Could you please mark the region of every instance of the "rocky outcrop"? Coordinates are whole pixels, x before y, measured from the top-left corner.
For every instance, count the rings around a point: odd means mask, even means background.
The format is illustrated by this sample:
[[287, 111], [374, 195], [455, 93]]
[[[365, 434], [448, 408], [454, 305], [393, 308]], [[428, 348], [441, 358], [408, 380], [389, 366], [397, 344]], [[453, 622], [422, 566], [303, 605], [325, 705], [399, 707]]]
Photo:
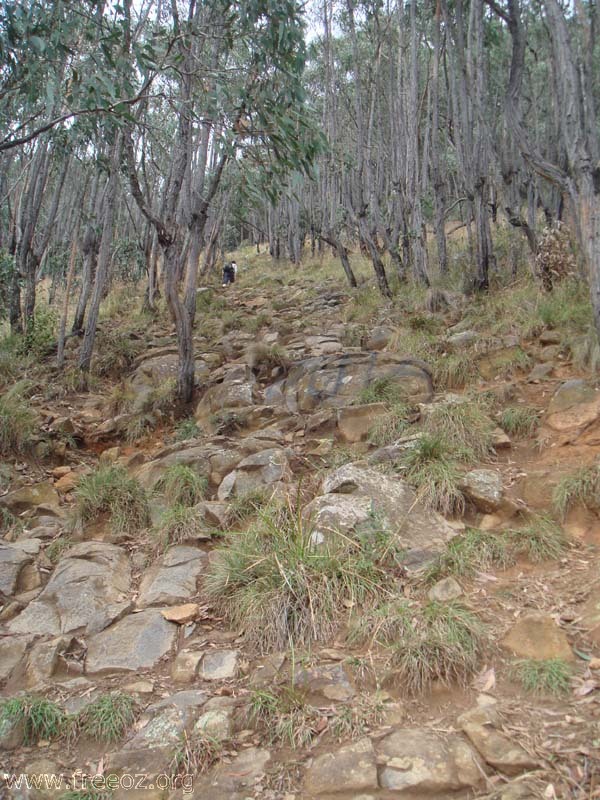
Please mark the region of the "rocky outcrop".
[[394, 533], [405, 553], [405, 564], [407, 568], [416, 569], [425, 565], [443, 550], [448, 541], [456, 535], [455, 530], [438, 514], [427, 509], [419, 502], [413, 489], [402, 480], [385, 475], [373, 469], [348, 463], [325, 478], [322, 488], [324, 493], [306, 506], [305, 517], [313, 522], [315, 543], [319, 543], [336, 531], [346, 534], [361, 528], [377, 525]]
[[74, 545], [59, 563], [46, 586], [37, 599], [30, 603], [24, 611], [8, 624], [12, 633], [26, 634], [56, 635], [79, 631], [90, 633], [99, 632], [126, 613], [132, 604], [129, 598], [131, 579], [130, 564], [126, 553], [122, 548], [103, 542], [90, 541]]
[[225, 476], [218, 489], [218, 500], [223, 501], [235, 497], [239, 497], [258, 489], [289, 481], [292, 475], [289, 463], [291, 452], [280, 448], [270, 448], [248, 456], [238, 463], [236, 469]]
[[153, 565], [142, 576], [137, 604], [139, 608], [158, 605], [173, 605], [189, 599], [197, 593], [197, 581], [206, 564], [206, 554], [196, 548], [182, 545], [172, 547]]
[[320, 407], [340, 408], [351, 404], [361, 391], [379, 379], [385, 379], [396, 388], [398, 396], [415, 402], [428, 402], [433, 394], [431, 373], [427, 365], [418, 359], [402, 358], [386, 353], [348, 353], [338, 356], [325, 356], [306, 359], [294, 364], [286, 378], [265, 390], [265, 401], [272, 405], [283, 405], [291, 412], [310, 412]]

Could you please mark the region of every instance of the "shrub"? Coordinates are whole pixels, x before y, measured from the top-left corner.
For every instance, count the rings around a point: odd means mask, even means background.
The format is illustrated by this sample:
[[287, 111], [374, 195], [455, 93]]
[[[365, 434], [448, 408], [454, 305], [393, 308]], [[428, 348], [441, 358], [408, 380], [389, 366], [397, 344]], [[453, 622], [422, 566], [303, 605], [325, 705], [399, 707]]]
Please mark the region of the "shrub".
[[300, 514], [291, 510], [271, 507], [263, 510], [258, 520], [243, 534], [230, 534], [224, 545], [216, 550], [205, 581], [205, 592], [231, 624], [244, 628], [247, 642], [261, 652], [285, 648], [291, 644], [304, 646], [327, 639], [338, 627], [346, 608], [355, 604], [366, 605], [374, 603], [389, 591], [401, 557], [392, 536], [386, 532], [365, 532], [364, 536], [353, 541], [348, 536], [335, 535], [321, 544], [315, 544], [310, 526], [305, 523]]
[[183, 464], [175, 464], [168, 466], [155, 487], [161, 492], [169, 503], [184, 506], [192, 506], [204, 499], [208, 486], [208, 481], [205, 477], [201, 476], [190, 466]]
[[525, 690], [531, 693], [558, 696], [568, 693], [570, 688], [571, 668], [567, 662], [559, 658], [538, 660], [534, 659], [524, 659], [516, 662], [513, 669], [513, 674], [519, 681]]
[[539, 426], [540, 420], [539, 412], [535, 408], [528, 406], [513, 406], [504, 409], [501, 416], [500, 424], [503, 429], [510, 435], [518, 437], [525, 437], [533, 435]]
[[136, 705], [132, 696], [119, 692], [101, 695], [84, 708], [77, 716], [75, 724], [77, 729], [77, 733], [106, 744], [112, 744], [121, 740], [127, 731], [134, 723], [136, 716]]
[[26, 352], [37, 358], [42, 358], [51, 352], [55, 344], [55, 330], [57, 319], [57, 315], [54, 309], [38, 304], [35, 313], [33, 324], [29, 326], [23, 340], [23, 347]]
[[571, 508], [579, 504], [591, 510], [600, 510], [600, 468], [596, 465], [581, 468], [562, 478], [554, 490], [553, 499], [554, 508], [563, 519]]
[[67, 714], [55, 703], [46, 699], [35, 697], [31, 695], [25, 695], [20, 697], [15, 697], [0, 701], [0, 722], [8, 722], [9, 724], [22, 723], [24, 731], [24, 740], [26, 745], [36, 744], [39, 740], [53, 740], [65, 734], [67, 726]]
[[146, 526], [149, 522], [149, 507], [146, 493], [137, 480], [131, 478], [122, 466], [100, 466], [96, 471], [81, 478], [75, 490], [76, 513], [83, 522], [91, 521], [106, 513], [109, 517], [114, 531], [118, 533], [132, 533]]
[[30, 384], [26, 381], [20, 381], [14, 385], [0, 397], [0, 455], [6, 456], [22, 454], [30, 448], [36, 425], [36, 416], [26, 400], [26, 395], [30, 389]]

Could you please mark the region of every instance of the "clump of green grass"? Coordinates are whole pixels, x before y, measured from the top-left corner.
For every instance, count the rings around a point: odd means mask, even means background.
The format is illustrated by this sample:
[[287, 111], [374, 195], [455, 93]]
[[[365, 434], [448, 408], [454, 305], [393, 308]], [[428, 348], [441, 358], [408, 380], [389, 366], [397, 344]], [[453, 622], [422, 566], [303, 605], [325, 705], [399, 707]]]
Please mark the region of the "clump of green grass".
[[570, 688], [571, 668], [567, 662], [559, 658], [538, 660], [534, 659], [524, 659], [516, 662], [513, 669], [513, 673], [526, 691], [534, 694], [559, 696], [567, 694]]
[[252, 693], [250, 701], [250, 720], [252, 724], [259, 726], [264, 730], [269, 744], [287, 745], [293, 748], [304, 747], [308, 746], [316, 735], [317, 731], [317, 724], [322, 716], [319, 710], [308, 704], [304, 696], [299, 690], [293, 687], [282, 687], [277, 693], [269, 690], [258, 690]]
[[406, 398], [399, 383], [392, 378], [384, 377], [376, 379], [360, 390], [356, 398], [356, 404], [360, 405], [376, 403], [385, 403], [391, 406], [400, 405], [405, 405]]
[[170, 774], [177, 775], [199, 775], [204, 773], [220, 761], [224, 748], [223, 741], [206, 733], [189, 735], [184, 731], [182, 735], [180, 744], [177, 748], [169, 766]]
[[26, 745], [32, 745], [41, 740], [51, 740], [56, 739], [66, 733], [68, 722], [68, 718], [65, 712], [55, 703], [49, 700], [29, 695], [9, 698], [0, 702], [0, 723], [17, 724], [22, 724], [24, 732], [24, 741]]
[[589, 291], [582, 280], [569, 278], [563, 281], [553, 289], [551, 293], [545, 294], [538, 304], [538, 317], [546, 326], [550, 328], [568, 331], [572, 333], [585, 333], [593, 322], [592, 311], [589, 296]]
[[399, 465], [404, 472], [405, 479], [417, 489], [418, 496], [426, 506], [445, 514], [461, 514], [465, 507], [465, 497], [459, 488], [461, 473], [458, 463], [450, 454], [447, 442], [442, 436], [424, 434], [405, 453]]
[[501, 416], [500, 424], [507, 434], [521, 438], [533, 435], [538, 429], [540, 422], [540, 416], [538, 410], [530, 406], [511, 406], [504, 409]]
[[493, 433], [495, 426], [488, 414], [484, 404], [476, 400], [465, 400], [465, 401], [436, 404], [429, 409], [422, 423], [422, 428], [426, 433], [442, 437], [453, 457], [461, 461], [472, 462], [483, 460], [494, 453], [493, 442]]
[[199, 474], [190, 466], [183, 464], [174, 464], [167, 467], [156, 486], [157, 490], [161, 492], [169, 503], [182, 506], [192, 506], [204, 499], [208, 486], [208, 480]]
[[156, 530], [161, 549], [165, 549], [171, 545], [180, 543], [186, 540], [191, 539], [204, 530], [203, 520], [197, 510], [189, 506], [177, 504], [166, 510], [162, 516]]
[[178, 441], [188, 441], [186, 440], [197, 438], [203, 434], [202, 430], [196, 421], [192, 416], [183, 420], [176, 426], [175, 433], [175, 440]]
[[120, 692], [115, 692], [101, 695], [78, 714], [75, 723], [77, 733], [100, 742], [111, 744], [120, 741], [135, 721], [137, 714], [137, 709], [135, 701], [131, 696]]
[[394, 403], [386, 414], [377, 420], [373, 427], [369, 432], [368, 439], [370, 443], [380, 447], [390, 444], [398, 440], [406, 431], [409, 426], [412, 415], [412, 410], [410, 406], [405, 403]]
[[23, 522], [10, 511], [2, 506], [0, 509], [0, 533], [3, 534], [11, 530], [17, 530], [19, 531], [23, 530]]
[[564, 553], [568, 545], [568, 540], [563, 530], [550, 516], [533, 516], [525, 527], [510, 532], [512, 542], [516, 552], [524, 554], [533, 562], [560, 558]]
[[130, 409], [136, 397], [136, 393], [131, 384], [126, 381], [121, 381], [114, 386], [109, 396], [108, 400], [109, 410], [112, 415], [120, 414]]
[[500, 533], [471, 528], [450, 540], [445, 550], [430, 567], [426, 574], [426, 580], [433, 582], [448, 575], [459, 576], [470, 576], [479, 571], [484, 571], [494, 567], [501, 569], [505, 569], [513, 563], [515, 558], [510, 536]]
[[593, 511], [600, 509], [600, 469], [598, 465], [593, 465], [581, 468], [563, 477], [555, 488], [553, 495], [553, 505], [556, 512], [564, 519], [570, 509], [578, 504]]
[[0, 399], [0, 455], [5, 457], [19, 455], [27, 451], [32, 445], [32, 440], [36, 425], [36, 415], [29, 405], [26, 397], [30, 389], [30, 384], [26, 381], [20, 381], [4, 392]]
[[22, 337], [14, 334], [10, 334], [0, 339], [0, 386], [15, 380], [18, 376], [23, 374], [23, 370], [29, 366], [30, 357], [23, 354], [23, 342]]
[[70, 546], [72, 542], [71, 538], [67, 536], [58, 536], [57, 538], [53, 539], [51, 543], [45, 548], [44, 553], [53, 564], [57, 564], [64, 553]]
[[264, 311], [257, 314], [244, 317], [242, 319], [240, 327], [245, 331], [256, 334], [264, 327], [271, 325], [272, 320], [270, 315]]
[[405, 599], [380, 606], [362, 615], [352, 633], [354, 642], [376, 644], [384, 650], [387, 663], [392, 672], [390, 677], [410, 694], [417, 694], [429, 688], [435, 680], [448, 685], [452, 683], [466, 684], [477, 668], [484, 644], [484, 629], [478, 618], [458, 602], [443, 603], [430, 602], [422, 606]]
[[81, 478], [75, 490], [76, 514], [81, 521], [88, 522], [96, 519], [103, 514], [108, 514], [113, 530], [117, 533], [132, 533], [141, 529], [148, 525], [150, 517], [148, 499], [144, 490], [137, 480], [131, 477], [123, 467], [114, 465], [100, 467], [95, 471]]
[[267, 489], [258, 487], [254, 489], [235, 497], [231, 502], [230, 509], [231, 519], [239, 523], [243, 522], [256, 515], [268, 505], [271, 499], [271, 494]]
[[451, 353], [435, 358], [433, 362], [434, 383], [437, 389], [453, 390], [462, 389], [474, 381], [478, 376], [478, 370], [472, 354], [466, 353], [461, 354], [457, 353]]
[[313, 642], [324, 641], [336, 631], [348, 606], [373, 604], [392, 590], [394, 572], [401, 558], [393, 536], [384, 531], [377, 535], [370, 531], [355, 539], [333, 534], [323, 544], [315, 544], [311, 527], [292, 508], [278, 508], [271, 506], [262, 511], [258, 519], [242, 534], [230, 533], [223, 546], [215, 551], [205, 582], [205, 592], [231, 624], [243, 626], [247, 643], [260, 652], [283, 649], [290, 645], [307, 646]]
[[140, 413], [132, 416], [125, 424], [123, 431], [126, 441], [130, 444], [135, 444], [146, 438], [157, 425], [157, 420], [152, 414]]
[[346, 322], [356, 322], [365, 324], [369, 322], [379, 313], [381, 304], [381, 297], [379, 293], [375, 288], [369, 287], [356, 289], [353, 294], [350, 304], [345, 307], [344, 314]]

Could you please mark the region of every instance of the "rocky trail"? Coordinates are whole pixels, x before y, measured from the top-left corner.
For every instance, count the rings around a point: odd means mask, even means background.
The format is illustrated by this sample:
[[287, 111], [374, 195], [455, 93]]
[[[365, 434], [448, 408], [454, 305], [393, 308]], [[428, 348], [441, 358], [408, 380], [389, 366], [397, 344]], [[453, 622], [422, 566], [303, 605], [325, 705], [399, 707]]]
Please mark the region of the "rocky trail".
[[[569, 543], [546, 559], [516, 545], [514, 558], [477, 560], [473, 569], [438, 567], [452, 542], [473, 534], [506, 536], [552, 510], [554, 491], [566, 474], [596, 464], [600, 442], [600, 392], [562, 353], [556, 332], [548, 328], [532, 337], [479, 335], [467, 326], [462, 311], [439, 312], [432, 344], [441, 359], [466, 352], [475, 376], [465, 389], [443, 389], [429, 364], [410, 349], [425, 312], [407, 313], [391, 306], [361, 318], [361, 300], [330, 282], [270, 284], [200, 292], [196, 372], [200, 389], [187, 439], [154, 398], [175, 375], [178, 350], [169, 329], [155, 322], [126, 376], [128, 404], [116, 403], [113, 381], [89, 393], [72, 393], [56, 399], [31, 398], [52, 449], [44, 459], [17, 459], [4, 470], [0, 509], [16, 518], [0, 541], [0, 680], [2, 698], [45, 696], [73, 716], [114, 690], [132, 699], [134, 715], [123, 738], [101, 742], [88, 734], [31, 740], [22, 719], [3, 716], [0, 723], [1, 767], [7, 775], [64, 775], [78, 792], [72, 774], [144, 776], [143, 786], [115, 785], [111, 798], [192, 798], [199, 800], [367, 800], [600, 798], [600, 521], [596, 509], [575, 503], [561, 522]], [[248, 635], [251, 623], [233, 627], [203, 582], [226, 531], [245, 533], [266, 497], [300, 504], [316, 549], [335, 531], [351, 538], [375, 519], [393, 532], [403, 556], [396, 586], [401, 599], [463, 604], [481, 620], [486, 631], [475, 669], [457, 682], [436, 675], [424, 691], [409, 691], [381, 656], [376, 633], [366, 644], [349, 639], [346, 623], [309, 648], [275, 647], [263, 653]], [[420, 427], [433, 411], [486, 398], [491, 448], [461, 470], [459, 504], [451, 514], [432, 509], [396, 466], [422, 435]], [[77, 481], [100, 466], [121, 465], [150, 495], [150, 518], [134, 533], [116, 527], [105, 514], [74, 521]], [[196, 523], [168, 547], [159, 547], [154, 531], [166, 509], [160, 483], [172, 465], [188, 465], [205, 482], [204, 498], [193, 505]], [[567, 664], [568, 683], [559, 694], [529, 692], [515, 672], [521, 659]], [[288, 691], [303, 700], [280, 710], [293, 733], [286, 737], [271, 718], [255, 713], [259, 699]], [[412, 417], [398, 436], [372, 437], [390, 421], [389, 387], [410, 405]], [[503, 408], [534, 408], [536, 424], [523, 436], [501, 427]], [[62, 798], [68, 787], [11, 788], [6, 781], [0, 797]], [[136, 441], [126, 441], [123, 431], [141, 419], [148, 431]], [[98, 800], [92, 791], [70, 795], [75, 800]]]

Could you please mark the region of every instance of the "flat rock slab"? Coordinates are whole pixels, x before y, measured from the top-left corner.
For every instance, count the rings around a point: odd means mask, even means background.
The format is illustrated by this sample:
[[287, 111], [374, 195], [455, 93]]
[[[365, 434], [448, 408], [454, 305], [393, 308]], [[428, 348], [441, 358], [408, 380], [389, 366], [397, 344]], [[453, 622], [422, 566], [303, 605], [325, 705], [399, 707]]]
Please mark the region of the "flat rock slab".
[[491, 766], [510, 775], [515, 775], [527, 770], [535, 769], [540, 764], [521, 745], [497, 729], [501, 723], [495, 708], [490, 708], [476, 708], [463, 714], [458, 721], [463, 731], [484, 760]]
[[178, 604], [194, 596], [197, 592], [197, 581], [206, 566], [207, 555], [197, 548], [182, 545], [178, 545], [170, 548], [157, 562], [146, 571], [142, 577], [137, 606], [143, 608], [154, 605], [167, 605]]
[[8, 625], [10, 632], [27, 634], [56, 635], [82, 630], [89, 634], [101, 631], [129, 610], [132, 604], [129, 595], [131, 584], [131, 571], [127, 553], [121, 548], [109, 543], [90, 541], [74, 545], [59, 563], [41, 594], [17, 617]]
[[88, 646], [86, 665], [86, 673], [91, 674], [125, 671], [134, 671], [153, 667], [174, 645], [178, 629], [176, 625], [166, 621], [158, 610], [148, 609], [139, 613], [131, 614], [90, 639]]
[[0, 507], [4, 507], [16, 515], [36, 508], [42, 506], [56, 515], [60, 515], [59, 506], [60, 498], [52, 483], [46, 481], [36, 484], [22, 487], [0, 497]]
[[33, 641], [33, 637], [29, 636], [11, 636], [0, 639], [0, 681], [7, 680], [15, 668], [22, 660], [29, 645]]
[[236, 676], [238, 665], [239, 651], [235, 650], [208, 651], [204, 656], [201, 663], [199, 671], [199, 676], [205, 680], [220, 680], [232, 678]]
[[538, 613], [530, 613], [525, 616], [512, 627], [502, 641], [503, 646], [519, 657], [540, 660], [559, 658], [569, 661], [574, 661], [574, 655], [565, 633], [551, 617]]
[[428, 793], [451, 792], [475, 787], [481, 782], [484, 774], [482, 765], [476, 752], [461, 736], [456, 734], [440, 735], [426, 729], [400, 729], [381, 739], [377, 747], [379, 762], [385, 764], [380, 773], [380, 781], [382, 788], [398, 792], [422, 791]]
[[333, 752], [320, 755], [315, 758], [306, 772], [304, 784], [305, 790], [311, 794], [316, 795], [341, 792], [354, 792], [370, 790], [376, 790], [378, 786], [378, 778], [375, 754], [371, 741], [366, 737], [351, 744], [344, 746]]
[[388, 412], [387, 407], [384, 403], [370, 403], [372, 404], [348, 406], [337, 411], [337, 427], [344, 441], [351, 443], [357, 442], [366, 439], [378, 420], [384, 418]]

